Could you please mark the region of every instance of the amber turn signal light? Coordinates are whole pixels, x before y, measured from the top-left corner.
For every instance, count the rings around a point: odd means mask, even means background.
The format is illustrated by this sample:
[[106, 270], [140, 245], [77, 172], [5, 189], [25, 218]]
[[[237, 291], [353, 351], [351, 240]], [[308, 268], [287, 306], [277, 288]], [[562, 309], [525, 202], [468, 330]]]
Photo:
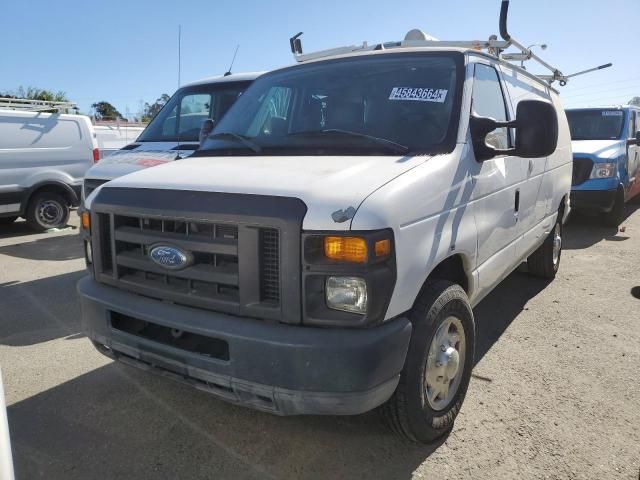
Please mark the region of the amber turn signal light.
[[85, 231], [90, 229], [90, 216], [89, 212], [84, 211], [86, 212], [82, 212], [81, 217], [81, 221], [82, 227]]
[[389, 239], [385, 239], [383, 240], [379, 240], [375, 242], [374, 248], [376, 257], [383, 257], [389, 255], [391, 251], [391, 243]]
[[341, 261], [355, 263], [365, 263], [367, 259], [367, 246], [366, 241], [362, 238], [356, 237], [327, 236], [324, 240], [324, 247], [325, 257], [331, 260]]

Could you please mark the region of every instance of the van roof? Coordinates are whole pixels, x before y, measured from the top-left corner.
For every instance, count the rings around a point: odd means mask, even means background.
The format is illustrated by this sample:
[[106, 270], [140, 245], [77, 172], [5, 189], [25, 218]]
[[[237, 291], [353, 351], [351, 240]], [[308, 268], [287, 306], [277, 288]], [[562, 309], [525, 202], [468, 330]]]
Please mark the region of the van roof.
[[215, 83], [222, 83], [238, 81], [247, 81], [254, 80], [266, 72], [245, 72], [243, 73], [234, 73], [234, 74], [209, 77], [193, 82], [191, 82], [181, 86], [181, 87], [189, 87], [193, 86], [210, 84]]

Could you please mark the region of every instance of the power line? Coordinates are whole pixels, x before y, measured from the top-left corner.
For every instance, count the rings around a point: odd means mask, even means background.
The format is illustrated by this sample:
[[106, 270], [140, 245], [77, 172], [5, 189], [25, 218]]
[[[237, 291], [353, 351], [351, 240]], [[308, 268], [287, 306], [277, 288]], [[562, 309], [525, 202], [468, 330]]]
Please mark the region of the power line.
[[578, 100], [563, 102], [565, 106], [570, 105], [575, 105], [580, 104], [600, 102], [621, 103], [620, 101], [615, 101], [618, 99], [625, 99], [624, 103], [626, 104], [630, 99], [628, 95], [619, 95], [617, 96], [609, 96], [592, 99]]
[[598, 88], [602, 86], [612, 85], [629, 82], [640, 80], [640, 77], [631, 77], [633, 78], [629, 78], [622, 80], [610, 82], [603, 82], [595, 84], [577, 87], [576, 88], [572, 88], [572, 91], [578, 90], [582, 90], [592, 88]]
[[586, 92], [582, 93], [563, 96], [561, 95], [562, 98], [568, 98], [581, 97], [591, 95], [597, 95], [601, 93], [613, 92], [627, 90], [631, 89], [637, 91], [640, 95], [640, 84], [636, 85], [621, 87], [613, 89], [607, 89], [590, 92]]

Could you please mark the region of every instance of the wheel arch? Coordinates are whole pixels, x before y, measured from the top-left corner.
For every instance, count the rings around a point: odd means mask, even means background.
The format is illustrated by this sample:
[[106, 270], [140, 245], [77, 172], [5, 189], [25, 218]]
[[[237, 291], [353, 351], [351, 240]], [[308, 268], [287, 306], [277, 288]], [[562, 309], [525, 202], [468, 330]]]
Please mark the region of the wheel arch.
[[21, 207], [21, 211], [24, 213], [32, 199], [36, 195], [43, 192], [53, 192], [58, 194], [65, 198], [70, 206], [74, 206], [79, 204], [79, 196], [72, 187], [63, 182], [50, 180], [52, 181], [46, 181], [40, 182], [30, 187]]
[[455, 253], [439, 262], [431, 271], [428, 275], [420, 291], [422, 291], [428, 282], [434, 280], [447, 280], [452, 282], [461, 286], [468, 296], [473, 283], [473, 280], [468, 260], [462, 253]]

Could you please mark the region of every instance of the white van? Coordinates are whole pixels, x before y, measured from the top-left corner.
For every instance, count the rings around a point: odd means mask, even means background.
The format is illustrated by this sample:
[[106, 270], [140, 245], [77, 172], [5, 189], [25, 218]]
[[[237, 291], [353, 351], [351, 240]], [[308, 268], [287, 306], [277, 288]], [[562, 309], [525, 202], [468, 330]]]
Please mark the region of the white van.
[[[0, 109], [0, 224], [10, 223], [20, 216], [24, 217], [32, 228], [39, 230], [64, 226], [68, 221], [70, 207], [79, 205], [83, 178], [86, 172], [98, 158], [98, 149], [89, 117], [81, 115]], [[21, 108], [33, 108], [24, 103]]]
[[87, 172], [83, 196], [88, 196], [98, 186], [114, 178], [145, 168], [158, 165], [191, 155], [199, 147], [199, 135], [204, 121], [210, 119], [217, 123], [241, 94], [261, 72], [231, 74], [209, 78], [188, 84], [178, 89], [167, 103], [135, 140], [118, 151], [112, 152]]
[[[570, 133], [558, 93], [542, 80], [494, 55], [469, 48], [410, 37], [407, 41], [340, 49], [297, 57], [301, 64], [264, 74], [246, 91], [192, 158], [118, 178], [99, 189], [87, 204], [85, 246], [90, 274], [78, 283], [83, 315], [83, 330], [101, 352], [125, 363], [183, 381], [226, 400], [277, 414], [360, 414], [381, 405], [392, 427], [411, 440], [429, 442], [449, 432], [465, 396], [474, 362], [475, 327], [472, 308], [524, 260], [531, 274], [552, 279], [560, 266], [563, 222], [569, 212], [572, 165]], [[489, 48], [506, 48], [510, 44], [487, 42]]]
[[145, 128], [144, 124], [134, 122], [112, 121], [95, 122], [93, 127], [100, 152], [100, 160], [118, 151], [136, 140]]

